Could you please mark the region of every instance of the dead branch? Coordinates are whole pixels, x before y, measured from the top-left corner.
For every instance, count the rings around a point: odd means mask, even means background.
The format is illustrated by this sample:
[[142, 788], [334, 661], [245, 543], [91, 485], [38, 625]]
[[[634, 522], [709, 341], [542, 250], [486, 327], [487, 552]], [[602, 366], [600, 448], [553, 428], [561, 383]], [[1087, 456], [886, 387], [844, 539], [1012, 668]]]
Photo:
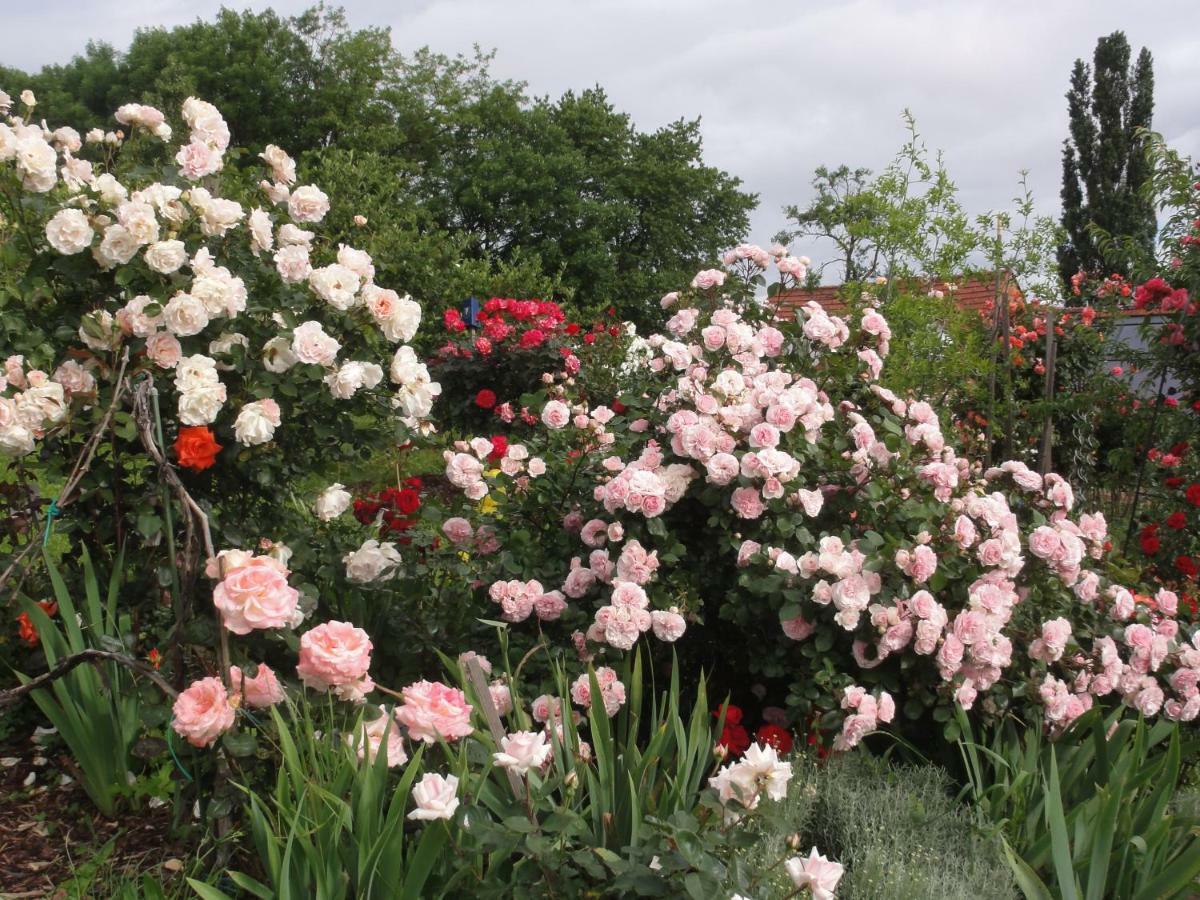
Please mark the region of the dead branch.
[[149, 679], [172, 699], [178, 696], [178, 692], [150, 665], [126, 655], [98, 649], [90, 648], [62, 659], [50, 670], [15, 688], [0, 691], [0, 708], [13, 704], [26, 695], [45, 686], [63, 676], [78, 666], [87, 662], [109, 661], [124, 666]]

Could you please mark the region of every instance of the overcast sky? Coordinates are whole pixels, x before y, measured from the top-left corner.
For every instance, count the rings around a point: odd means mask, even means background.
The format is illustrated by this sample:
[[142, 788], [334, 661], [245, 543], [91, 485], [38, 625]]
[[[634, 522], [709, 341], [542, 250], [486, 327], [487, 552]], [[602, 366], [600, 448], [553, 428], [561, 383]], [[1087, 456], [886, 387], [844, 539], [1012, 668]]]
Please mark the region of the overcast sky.
[[[352, 26], [391, 26], [394, 44], [403, 51], [426, 45], [445, 53], [469, 52], [474, 43], [497, 50], [493, 74], [527, 82], [532, 95], [551, 95], [601, 84], [613, 102], [646, 130], [677, 119], [701, 117], [706, 160], [743, 178], [746, 188], [761, 195], [750, 238], [765, 245], [784, 222], [781, 206], [808, 200], [813, 167], [844, 162], [879, 170], [905, 139], [900, 112], [910, 107], [929, 148], [941, 148], [969, 212], [1008, 208], [1021, 170], [1026, 168], [1041, 212], [1057, 214], [1061, 143], [1066, 131], [1065, 92], [1073, 59], [1091, 55], [1097, 37], [1122, 28], [1135, 49], [1148, 45], [1155, 57], [1155, 128], [1185, 154], [1200, 156], [1200, 35], [1194, 0], [1049, 0], [794, 2], [526, 0], [343, 0]], [[0, 0], [0, 13], [7, 35], [0, 62], [29, 70], [68, 59], [94, 37], [124, 49], [137, 27], [178, 25], [214, 15], [220, 0], [43, 0], [38, 4]], [[295, 12], [311, 4], [302, 0], [249, 3], [227, 0], [225, 6]], [[817, 259], [823, 254], [811, 247], [799, 247]]]

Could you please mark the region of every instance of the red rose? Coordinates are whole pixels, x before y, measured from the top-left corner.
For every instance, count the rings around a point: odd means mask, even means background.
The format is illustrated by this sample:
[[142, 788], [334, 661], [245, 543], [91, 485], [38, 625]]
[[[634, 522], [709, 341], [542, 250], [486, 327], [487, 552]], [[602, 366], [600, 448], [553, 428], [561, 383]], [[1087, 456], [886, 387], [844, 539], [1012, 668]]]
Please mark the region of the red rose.
[[595, 343], [596, 338], [594, 333], [589, 333], [584, 336], [583, 340], [586, 344], [590, 345]]
[[1185, 493], [1185, 498], [1190, 505], [1200, 507], [1200, 483], [1192, 483], [1187, 489]]
[[725, 715], [724, 722], [725, 726], [738, 725], [742, 722], [743, 717], [743, 713], [739, 706], [731, 704], [726, 704], [722, 707], [719, 707], [713, 711], [713, 718], [719, 720], [723, 711]]
[[520, 347], [527, 349], [540, 346], [545, 340], [545, 333], [539, 329], [534, 328], [523, 333], [519, 342]]
[[506, 436], [502, 435], [495, 435], [490, 438], [493, 448], [486, 459], [492, 462], [498, 462], [504, 458], [508, 448], [508, 441]]
[[572, 336], [576, 334], [580, 331], [580, 327], [578, 323], [571, 322], [567, 325], [565, 330], [567, 334]]
[[717, 746], [724, 747], [728, 755], [732, 757], [740, 757], [749, 748], [751, 741], [748, 733], [744, 727], [739, 724], [730, 724], [726, 723]]
[[1166, 487], [1173, 489], [1180, 487], [1183, 483], [1184, 479], [1179, 476], [1173, 476], [1165, 479], [1164, 483]]
[[627, 408], [625, 405], [618, 400], [614, 400], [611, 407], [614, 412], [618, 414], [621, 414], [625, 412]]
[[1158, 538], [1152, 534], [1143, 534], [1140, 540], [1141, 550], [1147, 555], [1153, 555], [1157, 553], [1160, 548], [1161, 544]]
[[1171, 528], [1178, 530], [1182, 529], [1186, 526], [1187, 522], [1185, 514], [1179, 510], [1169, 515], [1166, 521], [1166, 525]]
[[793, 746], [793, 739], [791, 733], [785, 729], [773, 724], [764, 724], [757, 731], [755, 737], [758, 742], [773, 747], [779, 754], [785, 754], [791, 751]]
[[206, 426], [182, 426], [179, 431], [174, 447], [178, 463], [182, 467], [197, 472], [204, 471], [215, 463], [216, 456], [223, 447], [216, 442], [210, 429]]
[[396, 509], [405, 516], [409, 516], [417, 511], [421, 505], [419, 495], [415, 490], [409, 489], [398, 491], [394, 500], [394, 504]]
[[1185, 555], [1178, 556], [1174, 563], [1176, 569], [1187, 578], [1196, 578], [1198, 570], [1196, 563], [1193, 559]]
[[495, 392], [485, 388], [478, 392], [475, 399], [475, 404], [482, 409], [491, 409], [496, 405], [497, 399]]

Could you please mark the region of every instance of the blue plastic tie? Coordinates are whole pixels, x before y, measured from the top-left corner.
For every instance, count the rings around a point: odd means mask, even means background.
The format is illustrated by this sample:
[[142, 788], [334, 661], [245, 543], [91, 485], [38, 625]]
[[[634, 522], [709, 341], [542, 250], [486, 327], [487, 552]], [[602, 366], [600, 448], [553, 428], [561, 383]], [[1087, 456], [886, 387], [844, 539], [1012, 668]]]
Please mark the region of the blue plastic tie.
[[52, 501], [47, 510], [47, 523], [43, 540], [43, 547], [47, 546], [52, 531], [54, 519], [61, 515], [61, 510], [58, 506], [56, 501]]

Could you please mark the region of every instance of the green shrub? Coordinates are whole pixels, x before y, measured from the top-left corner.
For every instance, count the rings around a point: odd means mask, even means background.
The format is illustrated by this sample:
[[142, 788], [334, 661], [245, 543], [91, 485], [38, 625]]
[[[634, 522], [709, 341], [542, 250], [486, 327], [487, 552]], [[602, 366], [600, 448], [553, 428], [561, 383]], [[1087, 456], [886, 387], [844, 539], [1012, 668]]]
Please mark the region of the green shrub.
[[[764, 868], [791, 854], [788, 839], [798, 834], [797, 854], [804, 856], [812, 846], [846, 867], [836, 895], [842, 900], [898, 900], [903, 897], [924, 900], [1005, 900], [1019, 896], [1004, 860], [1000, 841], [984, 834], [974, 813], [954, 799], [951, 781], [944, 770], [930, 766], [891, 767], [885, 762], [860, 754], [844, 754], [822, 762], [802, 756], [792, 760], [794, 776], [787, 799], [751, 857]], [[764, 882], [771, 891], [760, 896], [784, 897], [794, 889], [781, 865]]]

